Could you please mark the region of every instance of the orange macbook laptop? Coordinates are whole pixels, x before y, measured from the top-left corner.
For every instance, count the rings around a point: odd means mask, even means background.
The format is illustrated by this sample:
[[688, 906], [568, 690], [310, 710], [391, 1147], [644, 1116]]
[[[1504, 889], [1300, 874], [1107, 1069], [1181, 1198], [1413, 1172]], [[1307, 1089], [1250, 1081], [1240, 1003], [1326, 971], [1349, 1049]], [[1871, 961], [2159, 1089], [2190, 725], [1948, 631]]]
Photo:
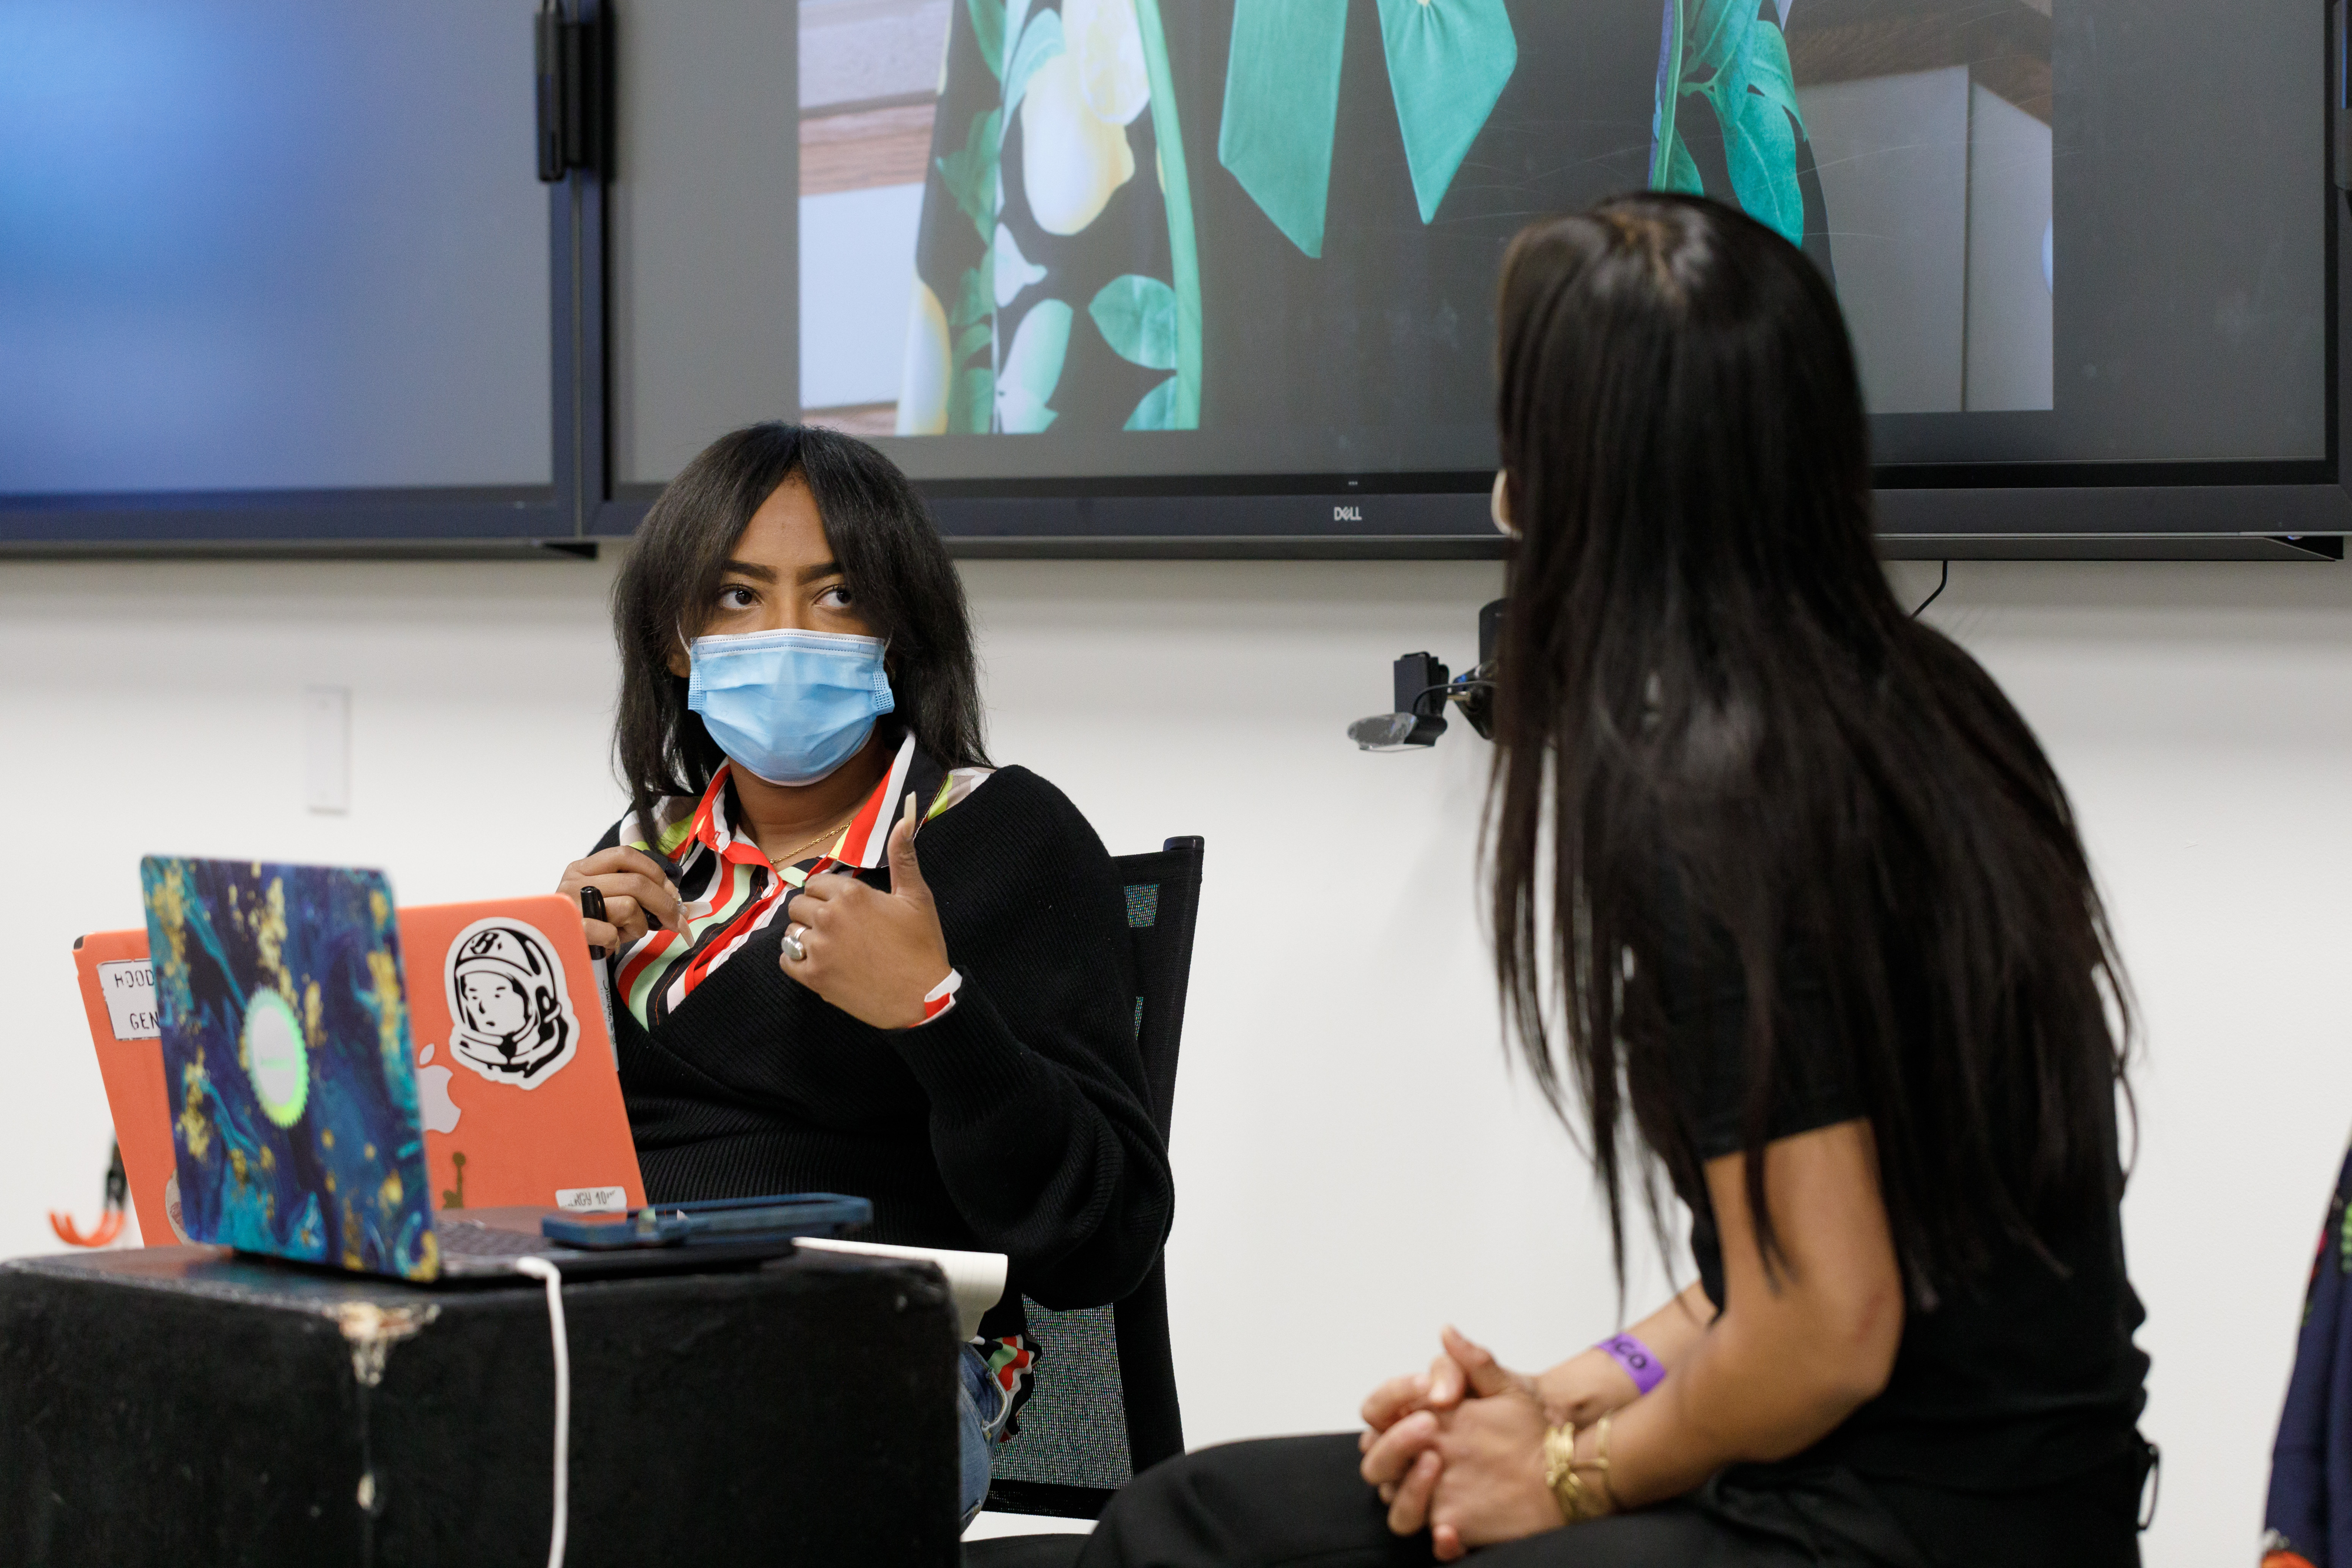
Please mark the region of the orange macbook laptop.
[[[518, 1207], [616, 1214], [646, 1204], [601, 995], [574, 905], [552, 894], [519, 899], [401, 908], [397, 918], [429, 1182], [435, 1211]], [[142, 1239], [149, 1246], [186, 1240], [178, 1214], [171, 1098], [165, 1081], [146, 929], [96, 933], [76, 942], [76, 965]]]

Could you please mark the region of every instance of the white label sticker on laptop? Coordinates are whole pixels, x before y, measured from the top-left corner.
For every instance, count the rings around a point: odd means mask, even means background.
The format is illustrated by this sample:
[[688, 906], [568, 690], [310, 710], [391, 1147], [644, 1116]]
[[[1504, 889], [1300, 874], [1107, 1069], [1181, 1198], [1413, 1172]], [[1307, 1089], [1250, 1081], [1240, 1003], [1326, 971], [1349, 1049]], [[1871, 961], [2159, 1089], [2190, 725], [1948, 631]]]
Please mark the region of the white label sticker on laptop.
[[114, 1037], [119, 1041], [160, 1038], [159, 1019], [152, 964], [144, 960], [100, 963], [95, 967]]
[[521, 921], [498, 915], [475, 922], [460, 933], [448, 950], [444, 979], [452, 1022], [448, 1051], [457, 1061], [488, 1082], [530, 1090], [552, 1079], [573, 1057], [581, 1030], [572, 1009], [556, 946], [542, 932]]
[[596, 1213], [624, 1213], [628, 1210], [625, 1187], [615, 1186], [570, 1189], [557, 1189], [555, 1196], [556, 1207], [569, 1211]]

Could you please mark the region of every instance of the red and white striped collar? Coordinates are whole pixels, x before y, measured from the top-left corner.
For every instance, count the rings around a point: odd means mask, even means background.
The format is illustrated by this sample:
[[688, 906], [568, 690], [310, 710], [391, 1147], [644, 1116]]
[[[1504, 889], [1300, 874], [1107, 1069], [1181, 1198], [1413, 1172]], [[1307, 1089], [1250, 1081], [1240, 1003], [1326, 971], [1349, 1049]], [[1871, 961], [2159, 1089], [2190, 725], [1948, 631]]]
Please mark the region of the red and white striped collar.
[[[824, 857], [829, 862], [869, 870], [884, 863], [889, 834], [896, 822], [891, 806], [902, 794], [916, 755], [916, 738], [910, 730], [903, 737], [888, 771]], [[728, 819], [727, 800], [732, 763], [721, 764], [698, 805], [688, 837], [727, 862], [764, 867], [771, 864], [766, 855], [753, 841], [734, 831]]]

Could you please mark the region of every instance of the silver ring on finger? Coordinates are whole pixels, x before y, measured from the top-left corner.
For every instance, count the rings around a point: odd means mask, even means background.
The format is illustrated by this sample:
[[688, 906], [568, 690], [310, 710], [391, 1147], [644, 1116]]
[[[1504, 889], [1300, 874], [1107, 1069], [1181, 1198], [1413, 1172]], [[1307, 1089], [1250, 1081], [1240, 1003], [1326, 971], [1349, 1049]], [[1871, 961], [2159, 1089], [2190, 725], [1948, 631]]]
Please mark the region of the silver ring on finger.
[[807, 954], [799, 936], [808, 928], [803, 925], [794, 925], [787, 927], [782, 937], [782, 946], [788, 960], [794, 962], [805, 961]]

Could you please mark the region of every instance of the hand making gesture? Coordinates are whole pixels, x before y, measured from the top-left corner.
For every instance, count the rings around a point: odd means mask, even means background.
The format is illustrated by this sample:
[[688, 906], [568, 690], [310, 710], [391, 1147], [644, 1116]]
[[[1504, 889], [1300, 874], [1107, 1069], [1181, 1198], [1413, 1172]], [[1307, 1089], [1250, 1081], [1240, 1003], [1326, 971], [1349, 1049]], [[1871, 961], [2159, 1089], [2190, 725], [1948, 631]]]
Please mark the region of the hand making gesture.
[[854, 1018], [879, 1029], [904, 1030], [925, 1021], [925, 997], [948, 976], [951, 967], [933, 897], [921, 873], [913, 841], [920, 812], [912, 791], [887, 847], [892, 888], [885, 893], [850, 875], [831, 873], [813, 877], [792, 903], [781, 963], [783, 972]]

